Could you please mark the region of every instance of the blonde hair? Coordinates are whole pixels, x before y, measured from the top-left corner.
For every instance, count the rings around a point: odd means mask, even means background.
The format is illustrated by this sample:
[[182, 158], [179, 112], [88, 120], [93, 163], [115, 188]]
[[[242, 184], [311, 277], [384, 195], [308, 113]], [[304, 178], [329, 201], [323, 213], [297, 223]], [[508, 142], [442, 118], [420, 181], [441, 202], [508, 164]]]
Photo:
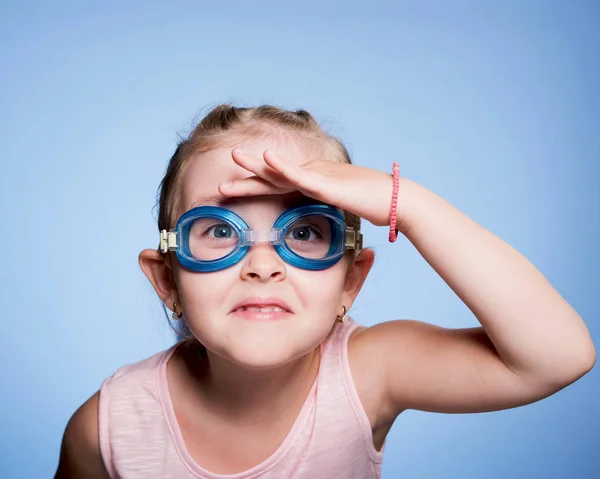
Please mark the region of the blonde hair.
[[[206, 152], [226, 145], [234, 137], [268, 137], [288, 133], [301, 140], [312, 142], [322, 147], [326, 157], [338, 162], [352, 164], [349, 153], [340, 140], [324, 132], [313, 116], [305, 110], [290, 111], [270, 105], [264, 105], [256, 107], [238, 107], [228, 104], [222, 104], [215, 107], [200, 121], [187, 138], [181, 140], [169, 162], [165, 175], [159, 187], [158, 210], [158, 231], [173, 229], [175, 226], [181, 206], [180, 186], [186, 169], [193, 159]], [[360, 230], [360, 217], [348, 212], [343, 213], [348, 226]], [[180, 338], [192, 337], [185, 321], [178, 321], [178, 328], [176, 332]]]

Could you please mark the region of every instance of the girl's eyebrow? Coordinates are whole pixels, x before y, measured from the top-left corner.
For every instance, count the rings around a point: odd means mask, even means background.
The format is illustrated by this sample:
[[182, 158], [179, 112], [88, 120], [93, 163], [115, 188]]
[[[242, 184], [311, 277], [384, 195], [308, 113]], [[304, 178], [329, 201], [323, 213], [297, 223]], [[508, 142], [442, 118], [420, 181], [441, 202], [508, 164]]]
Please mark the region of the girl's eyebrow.
[[219, 194], [214, 196], [208, 197], [200, 198], [193, 202], [189, 206], [186, 210], [189, 210], [199, 206], [221, 206], [225, 204], [229, 204], [234, 202], [235, 198], [226, 198]]

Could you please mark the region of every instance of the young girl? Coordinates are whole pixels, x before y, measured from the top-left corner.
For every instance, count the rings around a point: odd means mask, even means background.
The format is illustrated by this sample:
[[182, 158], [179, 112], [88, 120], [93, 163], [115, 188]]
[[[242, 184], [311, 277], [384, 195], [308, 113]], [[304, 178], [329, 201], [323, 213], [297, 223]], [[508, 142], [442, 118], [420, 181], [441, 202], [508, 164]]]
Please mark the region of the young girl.
[[[171, 310], [181, 339], [172, 348], [117, 371], [71, 418], [65, 432], [57, 478], [379, 478], [386, 435], [397, 416], [406, 409], [455, 413], [491, 411], [524, 405], [551, 395], [584, 375], [595, 363], [595, 350], [583, 320], [521, 254], [426, 188], [400, 175], [394, 162], [391, 174], [353, 165], [342, 143], [324, 133], [307, 111], [290, 112], [269, 106], [242, 108], [223, 105], [212, 110], [177, 148], [160, 187], [159, 248], [142, 251], [139, 265], [166, 306]], [[360, 218], [390, 229], [390, 242], [401, 232], [474, 313], [483, 327], [450, 330], [413, 320], [388, 321], [365, 329], [347, 316], [374, 262], [373, 250], [361, 247]]]

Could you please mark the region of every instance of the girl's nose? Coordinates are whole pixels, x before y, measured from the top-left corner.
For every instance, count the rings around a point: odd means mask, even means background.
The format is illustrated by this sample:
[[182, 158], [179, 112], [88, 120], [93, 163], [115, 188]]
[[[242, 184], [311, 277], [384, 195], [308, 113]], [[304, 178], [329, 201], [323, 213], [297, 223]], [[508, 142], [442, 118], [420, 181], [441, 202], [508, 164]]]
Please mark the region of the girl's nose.
[[245, 258], [241, 273], [242, 279], [247, 280], [257, 280], [262, 282], [271, 281], [282, 281], [286, 276], [286, 267], [284, 262], [270, 244], [261, 242], [253, 245], [249, 250]]

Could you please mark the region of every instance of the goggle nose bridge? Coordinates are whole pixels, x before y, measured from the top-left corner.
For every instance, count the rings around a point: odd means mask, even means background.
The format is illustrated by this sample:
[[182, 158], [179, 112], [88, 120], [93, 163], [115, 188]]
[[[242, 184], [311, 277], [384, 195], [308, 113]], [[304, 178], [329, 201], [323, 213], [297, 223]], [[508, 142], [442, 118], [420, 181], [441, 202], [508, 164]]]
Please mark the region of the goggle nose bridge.
[[267, 242], [273, 245], [279, 244], [283, 244], [284, 240], [284, 234], [282, 228], [273, 228], [269, 231], [258, 231], [250, 229], [245, 229], [241, 231], [240, 241], [243, 246], [249, 246], [259, 242]]

